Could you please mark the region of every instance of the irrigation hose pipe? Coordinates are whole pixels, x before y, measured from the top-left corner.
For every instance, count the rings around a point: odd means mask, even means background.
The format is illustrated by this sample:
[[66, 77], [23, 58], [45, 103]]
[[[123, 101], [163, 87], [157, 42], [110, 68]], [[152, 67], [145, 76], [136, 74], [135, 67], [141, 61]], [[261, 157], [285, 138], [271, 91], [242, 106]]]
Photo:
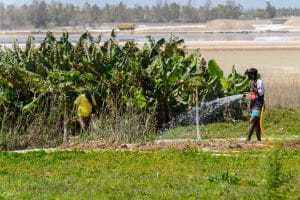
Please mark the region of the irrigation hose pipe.
[[266, 141], [269, 141], [267, 142], [272, 143], [270, 139], [266, 133], [263, 126], [263, 116], [265, 109], [265, 105], [264, 103], [260, 114], [260, 124], [261, 132]]

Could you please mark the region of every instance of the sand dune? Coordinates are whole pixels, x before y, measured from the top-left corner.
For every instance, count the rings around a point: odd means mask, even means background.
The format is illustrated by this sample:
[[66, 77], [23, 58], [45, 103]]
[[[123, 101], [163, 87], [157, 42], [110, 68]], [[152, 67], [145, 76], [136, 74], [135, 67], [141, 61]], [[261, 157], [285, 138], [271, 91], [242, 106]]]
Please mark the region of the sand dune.
[[249, 21], [237, 20], [221, 19], [223, 20], [214, 20], [207, 23], [207, 28], [210, 30], [246, 30], [254, 30], [254, 28], [250, 22]]
[[296, 26], [300, 27], [300, 17], [296, 17], [292, 18], [285, 22], [284, 25], [292, 26]]

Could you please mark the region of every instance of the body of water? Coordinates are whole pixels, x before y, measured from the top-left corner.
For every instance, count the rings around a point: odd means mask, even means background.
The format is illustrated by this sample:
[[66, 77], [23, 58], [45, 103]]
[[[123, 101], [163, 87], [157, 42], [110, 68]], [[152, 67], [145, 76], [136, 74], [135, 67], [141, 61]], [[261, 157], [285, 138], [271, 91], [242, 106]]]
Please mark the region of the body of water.
[[[261, 41], [266, 42], [295, 41], [300, 41], [300, 33], [286, 32], [281, 32], [259, 33], [251, 33], [244, 32], [246, 33], [178, 33], [174, 34], [181, 39], [183, 39], [187, 42], [192, 41], [199, 42], [204, 41], [202, 42], [215, 41], [248, 41], [259, 42]], [[125, 35], [121, 34], [117, 36], [117, 40], [121, 42], [125, 41], [130, 40], [134, 41], [138, 43], [143, 43], [147, 42], [147, 34], [129, 34]], [[2, 45], [11, 44], [15, 41], [21, 44], [26, 43], [27, 37], [22, 36], [12, 37], [8, 37], [2, 36], [4, 37], [0, 37], [0, 44]], [[168, 38], [170, 34], [153, 34], [152, 37], [157, 40], [164, 38]], [[76, 35], [71, 35], [68, 39], [72, 42], [77, 42], [80, 36]], [[45, 36], [39, 36], [35, 38], [34, 43], [41, 43]], [[109, 39], [109, 36], [104, 35], [101, 40], [105, 41]], [[57, 38], [59, 39], [59, 35]]]

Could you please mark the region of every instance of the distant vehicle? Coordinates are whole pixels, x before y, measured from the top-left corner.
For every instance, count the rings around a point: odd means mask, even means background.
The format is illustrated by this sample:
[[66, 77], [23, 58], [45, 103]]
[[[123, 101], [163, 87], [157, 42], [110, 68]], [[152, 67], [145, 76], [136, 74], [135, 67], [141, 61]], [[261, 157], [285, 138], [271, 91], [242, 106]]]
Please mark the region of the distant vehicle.
[[118, 24], [117, 27], [120, 31], [125, 30], [134, 30], [135, 29], [135, 25], [133, 24]]

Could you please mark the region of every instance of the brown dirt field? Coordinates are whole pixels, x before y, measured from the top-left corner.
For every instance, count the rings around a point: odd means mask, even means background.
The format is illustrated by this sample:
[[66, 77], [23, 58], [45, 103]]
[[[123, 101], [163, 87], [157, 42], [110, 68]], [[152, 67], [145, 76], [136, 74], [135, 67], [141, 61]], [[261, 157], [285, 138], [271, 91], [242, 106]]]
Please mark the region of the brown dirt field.
[[[265, 142], [246, 142], [238, 140], [212, 140], [196, 141], [174, 142], [163, 142], [158, 144], [150, 143], [126, 144], [119, 143], [114, 141], [94, 140], [92, 141], [88, 141], [82, 142], [76, 141], [61, 145], [57, 150], [93, 150], [109, 150], [132, 151], [155, 151], [176, 149], [177, 150], [184, 150], [193, 148], [205, 151], [213, 151], [217, 152], [224, 151], [228, 151], [232, 152], [237, 151], [254, 150], [271, 149], [272, 147], [269, 143]], [[283, 147], [287, 149], [300, 149], [300, 140], [290, 140], [283, 143]]]
[[293, 140], [285, 142], [283, 147], [287, 149], [298, 149], [299, 151], [300, 147], [300, 140], [296, 140], [292, 141]]

